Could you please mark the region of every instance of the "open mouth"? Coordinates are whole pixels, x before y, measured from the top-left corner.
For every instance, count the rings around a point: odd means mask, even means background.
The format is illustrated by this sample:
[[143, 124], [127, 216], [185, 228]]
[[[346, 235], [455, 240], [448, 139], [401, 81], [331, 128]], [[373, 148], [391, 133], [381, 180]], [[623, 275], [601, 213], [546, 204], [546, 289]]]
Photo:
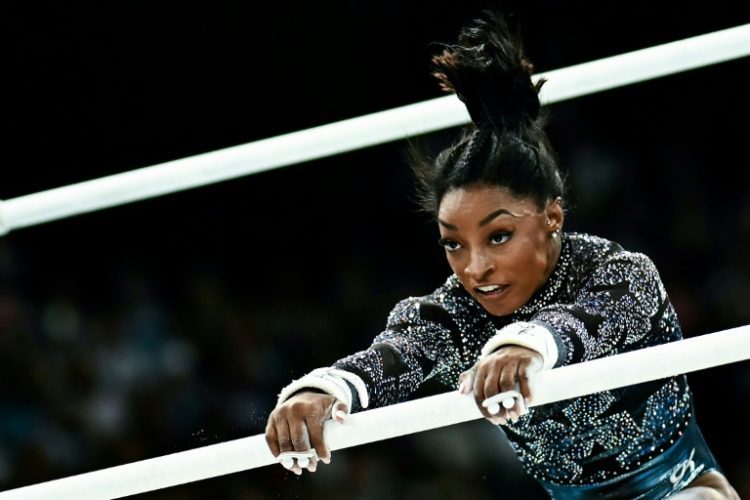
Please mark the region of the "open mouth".
[[494, 285], [479, 286], [474, 288], [479, 295], [488, 296], [498, 295], [506, 290], [510, 285], [506, 285], [492, 284]]

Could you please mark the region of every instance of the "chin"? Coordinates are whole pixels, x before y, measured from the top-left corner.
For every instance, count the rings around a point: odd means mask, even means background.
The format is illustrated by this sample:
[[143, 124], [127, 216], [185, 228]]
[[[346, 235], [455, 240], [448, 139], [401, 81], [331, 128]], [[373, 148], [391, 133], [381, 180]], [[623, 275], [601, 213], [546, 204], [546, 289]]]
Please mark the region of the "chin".
[[499, 316], [497, 317], [507, 316], [513, 314], [514, 311], [515, 313], [515, 309], [501, 308], [494, 308], [490, 309], [485, 307], [486, 311], [493, 316]]
[[513, 308], [509, 307], [505, 304], [488, 304], [479, 297], [474, 297], [479, 303], [490, 315], [497, 316], [506, 316], [512, 314], [519, 307]]

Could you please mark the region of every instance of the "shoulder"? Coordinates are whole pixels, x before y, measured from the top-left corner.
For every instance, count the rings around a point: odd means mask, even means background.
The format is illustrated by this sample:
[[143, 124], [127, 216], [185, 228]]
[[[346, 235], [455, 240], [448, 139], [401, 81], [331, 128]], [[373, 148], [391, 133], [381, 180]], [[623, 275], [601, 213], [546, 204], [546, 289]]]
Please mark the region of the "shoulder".
[[565, 233], [565, 238], [570, 244], [572, 257], [576, 260], [582, 260], [588, 262], [602, 262], [612, 255], [625, 251], [621, 245], [613, 241], [597, 236], [584, 233]]
[[618, 243], [598, 236], [582, 233], [566, 233], [565, 237], [569, 241], [571, 248], [571, 255], [576, 263], [586, 262], [593, 265], [617, 262], [629, 262], [638, 265], [646, 266], [650, 267], [654, 265], [651, 259], [646, 255], [640, 252], [630, 251], [624, 248]]
[[571, 246], [571, 256], [575, 268], [582, 270], [588, 270], [595, 282], [602, 282], [606, 283], [643, 281], [650, 284], [661, 283], [658, 271], [652, 259], [643, 253], [624, 249], [619, 243], [601, 237], [580, 233], [570, 233], [565, 236], [569, 239]]

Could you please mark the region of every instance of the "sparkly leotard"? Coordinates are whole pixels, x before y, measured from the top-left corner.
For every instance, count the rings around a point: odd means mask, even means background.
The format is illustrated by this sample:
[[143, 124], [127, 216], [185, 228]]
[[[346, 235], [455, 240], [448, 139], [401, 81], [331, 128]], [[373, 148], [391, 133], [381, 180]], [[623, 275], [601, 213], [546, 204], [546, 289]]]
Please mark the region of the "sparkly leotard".
[[[389, 315], [386, 329], [376, 337], [370, 348], [340, 360], [333, 366], [358, 374], [366, 382], [372, 408], [405, 400], [425, 379], [434, 378], [452, 388], [456, 388], [459, 374], [475, 364], [482, 347], [503, 326], [516, 321], [537, 322], [551, 330], [558, 345], [559, 354], [557, 367], [677, 340], [682, 337], [678, 321], [655, 266], [645, 255], [623, 250], [618, 244], [590, 235], [567, 233], [563, 235], [561, 254], [555, 269], [546, 283], [529, 302], [510, 316], [492, 317], [463, 289], [455, 274], [430, 295], [402, 300]], [[691, 395], [684, 375], [530, 409], [528, 414], [503, 427], [525, 470], [544, 484], [579, 486], [605, 483], [617, 478], [631, 475], [647, 462], [661, 454], [680, 438], [691, 418]]]

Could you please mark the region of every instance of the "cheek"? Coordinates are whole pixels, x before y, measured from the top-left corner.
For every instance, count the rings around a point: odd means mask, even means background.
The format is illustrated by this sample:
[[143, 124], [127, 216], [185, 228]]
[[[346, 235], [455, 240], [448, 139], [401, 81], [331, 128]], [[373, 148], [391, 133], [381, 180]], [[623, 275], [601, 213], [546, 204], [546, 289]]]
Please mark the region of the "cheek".
[[545, 277], [547, 266], [547, 257], [546, 250], [536, 245], [531, 245], [522, 247], [506, 260], [507, 269], [512, 272], [515, 279], [531, 288], [536, 288], [541, 280]]
[[460, 277], [463, 275], [463, 271], [466, 266], [461, 263], [460, 259], [457, 255], [446, 252], [446, 259], [453, 273]]

